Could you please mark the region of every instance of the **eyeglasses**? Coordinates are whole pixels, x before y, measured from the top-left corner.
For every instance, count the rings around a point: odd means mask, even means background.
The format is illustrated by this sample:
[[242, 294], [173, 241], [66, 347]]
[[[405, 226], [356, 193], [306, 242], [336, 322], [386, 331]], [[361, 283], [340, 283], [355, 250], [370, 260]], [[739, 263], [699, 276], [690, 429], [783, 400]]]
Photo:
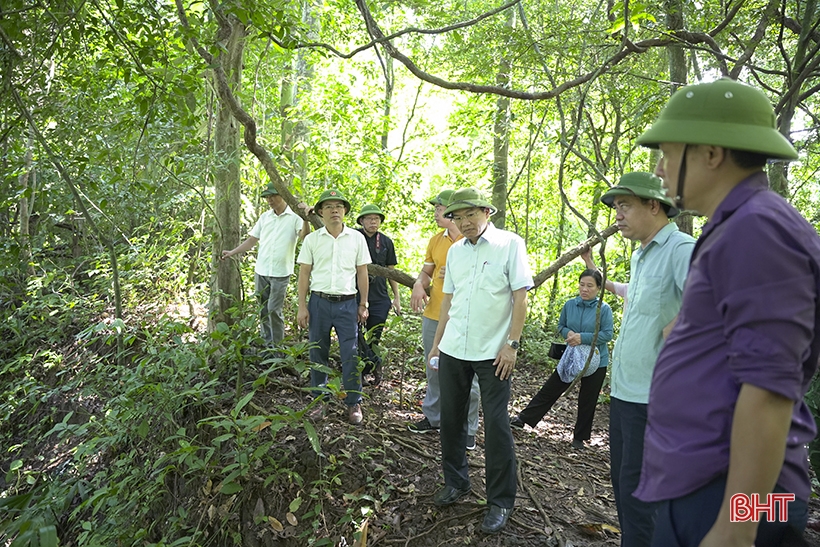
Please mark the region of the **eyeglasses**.
[[338, 204], [333, 204], [335, 205], [327, 204], [329, 205], [324, 205], [321, 210], [329, 210], [333, 211], [343, 209], [345, 208], [344, 205]]
[[466, 220], [472, 221], [481, 217], [484, 211], [473, 211], [462, 216], [453, 215], [452, 220], [457, 223]]

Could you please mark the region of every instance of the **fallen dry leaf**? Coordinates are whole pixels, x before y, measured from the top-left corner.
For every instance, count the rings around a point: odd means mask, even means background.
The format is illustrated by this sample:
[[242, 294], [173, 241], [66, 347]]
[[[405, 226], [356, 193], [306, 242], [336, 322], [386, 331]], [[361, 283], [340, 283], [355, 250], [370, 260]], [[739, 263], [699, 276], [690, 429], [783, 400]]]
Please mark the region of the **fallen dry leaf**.
[[281, 522], [275, 518], [269, 516], [268, 519], [270, 526], [277, 532], [281, 532], [285, 529], [284, 528]]

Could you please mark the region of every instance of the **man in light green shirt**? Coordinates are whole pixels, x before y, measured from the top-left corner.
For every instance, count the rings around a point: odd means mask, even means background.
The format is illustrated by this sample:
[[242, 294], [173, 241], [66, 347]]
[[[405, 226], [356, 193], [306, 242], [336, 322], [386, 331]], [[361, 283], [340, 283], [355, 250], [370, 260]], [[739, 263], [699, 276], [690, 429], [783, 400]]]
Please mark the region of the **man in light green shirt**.
[[632, 254], [630, 279], [620, 333], [613, 352], [611, 371], [610, 440], [611, 476], [621, 530], [621, 547], [649, 547], [654, 527], [655, 504], [642, 502], [633, 496], [640, 478], [650, 382], [656, 359], [680, 309], [684, 284], [695, 239], [679, 231], [669, 219], [679, 213], [663, 189], [661, 179], [649, 173], [629, 173], [622, 176], [619, 183], [602, 196], [601, 201], [616, 210], [616, 222], [623, 237], [640, 243], [640, 247]]

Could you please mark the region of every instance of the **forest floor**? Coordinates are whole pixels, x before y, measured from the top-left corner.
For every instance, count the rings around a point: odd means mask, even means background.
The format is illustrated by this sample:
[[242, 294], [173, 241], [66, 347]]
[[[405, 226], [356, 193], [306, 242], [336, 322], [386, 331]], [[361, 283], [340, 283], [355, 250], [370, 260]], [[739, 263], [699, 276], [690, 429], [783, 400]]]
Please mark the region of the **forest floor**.
[[[378, 387], [365, 387], [364, 422], [359, 426], [348, 425], [343, 404], [332, 405], [325, 419], [316, 425], [327, 462], [348, 462], [335, 470], [343, 472], [343, 494], [327, 500], [324, 509], [329, 520], [348, 503], [358, 499], [356, 493], [368, 492], [377, 502], [367, 521], [368, 546], [382, 545], [445, 546], [455, 545], [540, 547], [549, 546], [615, 546], [620, 542], [617, 514], [609, 476], [608, 403], [600, 403], [597, 411], [591, 441], [583, 450], [572, 449], [571, 444], [577, 397], [577, 387], [563, 396], [537, 427], [513, 431], [519, 468], [516, 508], [506, 528], [495, 536], [482, 533], [480, 527], [486, 508], [483, 426], [478, 430], [476, 450], [468, 452], [473, 492], [452, 506], [440, 508], [432, 504], [432, 496], [442, 485], [439, 433], [415, 434], [407, 430], [408, 424], [422, 418], [421, 403], [426, 390], [419, 364], [405, 370], [404, 382], [396, 368], [386, 370], [385, 379]], [[548, 376], [543, 368], [528, 365], [526, 361], [519, 364], [514, 377], [510, 411], [522, 409]], [[269, 394], [283, 404], [297, 404], [293, 390], [284, 389]], [[820, 505], [815, 496], [810, 509], [810, 521], [820, 519]], [[807, 530], [808, 545], [820, 545], [820, 533]], [[352, 535], [334, 538], [335, 545], [353, 545]]]

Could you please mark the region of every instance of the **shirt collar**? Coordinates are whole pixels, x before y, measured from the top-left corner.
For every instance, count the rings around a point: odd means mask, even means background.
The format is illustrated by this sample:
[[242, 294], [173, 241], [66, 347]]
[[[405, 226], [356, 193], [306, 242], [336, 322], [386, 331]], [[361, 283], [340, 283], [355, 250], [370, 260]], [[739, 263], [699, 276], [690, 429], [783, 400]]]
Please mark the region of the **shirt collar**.
[[[352, 230], [347, 226], [343, 224], [343, 229], [339, 235], [338, 237], [340, 237], [344, 235], [348, 235]], [[331, 237], [333, 237], [327, 230], [326, 226], [323, 226], [320, 230], [316, 230], [322, 234], [327, 235]]]
[[663, 246], [674, 232], [678, 231], [677, 225], [673, 222], [668, 222], [662, 229], [658, 231], [658, 232], [644, 249], [655, 243], [660, 246]]
[[712, 216], [703, 229], [702, 233], [702, 237], [707, 236], [712, 230], [730, 217], [733, 213], [753, 196], [768, 189], [768, 180], [765, 172], [759, 171], [746, 178], [736, 185], [727, 195], [716, 208]]
[[360, 232], [366, 239], [372, 239], [376, 237], [376, 236], [380, 234], [380, 231], [378, 231], [371, 236], [368, 236], [368, 235], [364, 229], [365, 228], [356, 228], [356, 231]]
[[[488, 221], [487, 227], [477, 240], [476, 245], [483, 239], [489, 243], [493, 243], [495, 241], [500, 241], [501, 237], [500, 231], [497, 229], [491, 221]], [[469, 242], [469, 239], [465, 239], [465, 241]]]
[[290, 208], [287, 204], [286, 207], [283, 211], [282, 213], [277, 215], [273, 209], [271, 209], [271, 210], [276, 217], [281, 217], [285, 215], [291, 214], [295, 214]]

